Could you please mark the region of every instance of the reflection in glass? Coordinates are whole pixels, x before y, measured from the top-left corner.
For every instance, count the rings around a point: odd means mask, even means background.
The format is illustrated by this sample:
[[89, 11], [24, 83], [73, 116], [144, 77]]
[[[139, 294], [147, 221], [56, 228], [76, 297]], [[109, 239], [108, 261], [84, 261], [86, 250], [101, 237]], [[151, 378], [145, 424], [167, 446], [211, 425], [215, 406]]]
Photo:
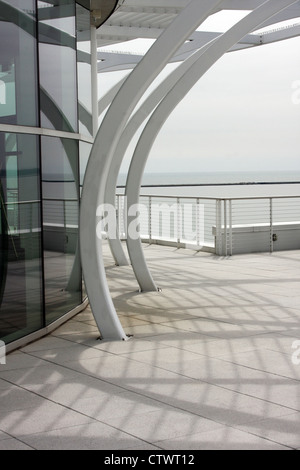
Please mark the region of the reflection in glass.
[[[80, 172], [80, 191], [82, 191], [83, 183], [86, 169], [92, 146], [93, 145], [85, 142], [80, 142], [79, 145], [79, 152]], [[84, 281], [82, 282], [82, 286], [83, 300], [87, 295], [87, 294]]]
[[90, 11], [77, 4], [76, 8], [77, 42], [77, 50], [78, 48], [77, 56], [78, 62], [77, 66], [78, 80], [78, 88], [79, 132], [85, 135], [92, 137], [93, 132], [92, 115], [92, 101], [91, 78], [91, 44], [90, 15]]
[[39, 39], [40, 87], [41, 115], [41, 123], [42, 127], [49, 127], [53, 129], [71, 132], [78, 132], [77, 104], [76, 42], [75, 11], [75, 0], [66, 0], [60, 5], [38, 1]]
[[79, 152], [80, 166], [80, 189], [82, 190], [86, 169], [88, 162], [91, 150], [92, 150], [92, 144], [85, 142], [81, 141], [79, 145], [79, 149], [80, 153]]
[[37, 70], [36, 17], [36, 9], [34, 0], [11, 0], [8, 2], [4, 1], [0, 1], [0, 123], [26, 125], [33, 126], [38, 125], [37, 96]]
[[43, 327], [42, 288], [41, 241], [41, 221], [40, 214], [41, 206], [38, 175], [39, 163], [39, 148], [37, 136], [0, 133], [0, 171], [1, 175], [0, 192], [0, 204], [1, 208], [0, 225], [0, 339], [8, 343]]
[[66, 313], [81, 303], [81, 273], [78, 240], [79, 194], [78, 142], [72, 140], [47, 137], [42, 137], [42, 167], [43, 189], [43, 213], [44, 217], [43, 228], [45, 283], [46, 309], [46, 323], [48, 324], [60, 317], [62, 313]]

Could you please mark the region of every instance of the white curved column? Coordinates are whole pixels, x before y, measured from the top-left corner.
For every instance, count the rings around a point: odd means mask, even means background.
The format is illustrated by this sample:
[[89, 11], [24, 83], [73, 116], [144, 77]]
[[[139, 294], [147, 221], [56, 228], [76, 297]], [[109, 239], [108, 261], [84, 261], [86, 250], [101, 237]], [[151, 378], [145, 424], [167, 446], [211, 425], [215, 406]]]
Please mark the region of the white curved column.
[[101, 241], [97, 236], [97, 222], [98, 208], [103, 206], [106, 180], [115, 149], [124, 127], [135, 107], [149, 86], [182, 44], [207, 16], [212, 9], [212, 0], [192, 0], [184, 10], [180, 13], [169, 27], [164, 31], [126, 81], [110, 107], [97, 134], [86, 171], [82, 195], [80, 217], [80, 235], [82, 266], [90, 305], [102, 337], [106, 339], [127, 339], [116, 312], [110, 294], [105, 273]]
[[[274, 2], [274, 0], [269, 0], [248, 15], [229, 30], [217, 39], [204, 51], [200, 50], [196, 55], [198, 59], [189, 69], [182, 79], [176, 84], [157, 108], [151, 117], [141, 136], [136, 148], [129, 171], [126, 186], [127, 203], [129, 208], [137, 205], [139, 201], [139, 197], [142, 178], [148, 157], [156, 138], [162, 127], [172, 112], [180, 102], [197, 82], [211, 67], [218, 60], [247, 34], [256, 29], [265, 21], [284, 9], [297, 2], [294, 0], [281, 0]], [[148, 290], [147, 279], [149, 275], [149, 270], [144, 256], [141, 239], [133, 239], [128, 236], [127, 243], [128, 251], [134, 272], [140, 285], [142, 290]], [[135, 217], [128, 216], [128, 228], [133, 221]]]
[[[143, 123], [149, 116], [160, 102], [196, 61], [198, 57], [193, 55], [178, 67], [159, 85], [145, 101], [136, 113], [131, 118], [124, 130], [114, 153], [113, 161], [110, 167], [106, 185], [105, 196], [105, 203], [112, 206], [115, 205], [117, 182], [120, 169], [125, 153], [133, 137]], [[117, 232], [114, 237], [108, 239], [113, 257], [117, 266], [127, 266], [129, 263]]]

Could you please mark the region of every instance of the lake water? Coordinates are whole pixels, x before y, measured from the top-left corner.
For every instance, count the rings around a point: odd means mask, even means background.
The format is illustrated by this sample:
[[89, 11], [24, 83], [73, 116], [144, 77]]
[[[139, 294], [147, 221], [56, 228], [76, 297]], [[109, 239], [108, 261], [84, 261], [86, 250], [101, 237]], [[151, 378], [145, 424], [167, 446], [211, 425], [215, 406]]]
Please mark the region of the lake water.
[[[144, 175], [141, 194], [154, 195], [185, 196], [198, 197], [228, 198], [251, 197], [300, 196], [300, 171], [298, 172], [221, 172], [199, 173], [149, 173]], [[126, 179], [126, 175], [120, 175], [119, 181], [119, 185], [125, 185]]]

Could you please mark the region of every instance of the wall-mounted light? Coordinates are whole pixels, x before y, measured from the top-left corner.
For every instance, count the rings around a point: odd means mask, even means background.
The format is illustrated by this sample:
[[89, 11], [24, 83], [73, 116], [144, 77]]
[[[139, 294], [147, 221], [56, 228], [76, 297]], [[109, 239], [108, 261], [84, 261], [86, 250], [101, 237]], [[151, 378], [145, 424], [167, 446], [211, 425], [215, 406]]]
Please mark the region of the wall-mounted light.
[[102, 11], [101, 9], [91, 10], [91, 21], [93, 25], [98, 25], [100, 22], [102, 18]]

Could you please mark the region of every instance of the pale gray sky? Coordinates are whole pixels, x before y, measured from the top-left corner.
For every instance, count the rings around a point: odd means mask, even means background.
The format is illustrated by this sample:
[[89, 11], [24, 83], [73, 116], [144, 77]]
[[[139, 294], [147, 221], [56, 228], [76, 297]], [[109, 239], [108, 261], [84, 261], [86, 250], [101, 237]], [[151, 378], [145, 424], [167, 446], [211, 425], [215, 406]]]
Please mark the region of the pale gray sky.
[[[163, 128], [152, 150], [147, 166], [146, 172], [237, 171], [300, 171], [300, 37], [274, 44], [227, 54], [203, 77], [174, 112]], [[225, 13], [216, 19], [212, 19], [207, 25], [207, 29], [211, 28], [216, 31], [224, 30], [242, 14]], [[123, 73], [107, 73], [99, 77], [99, 88], [103, 94]], [[133, 50], [138, 52], [140, 47], [145, 47], [145, 42], [134, 42], [116, 46], [116, 50]], [[127, 165], [135, 145], [131, 145], [123, 170]]]

